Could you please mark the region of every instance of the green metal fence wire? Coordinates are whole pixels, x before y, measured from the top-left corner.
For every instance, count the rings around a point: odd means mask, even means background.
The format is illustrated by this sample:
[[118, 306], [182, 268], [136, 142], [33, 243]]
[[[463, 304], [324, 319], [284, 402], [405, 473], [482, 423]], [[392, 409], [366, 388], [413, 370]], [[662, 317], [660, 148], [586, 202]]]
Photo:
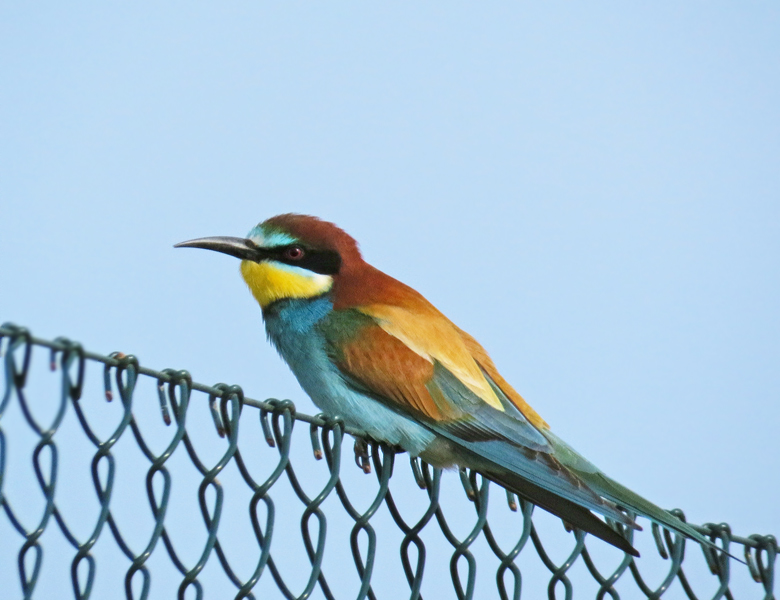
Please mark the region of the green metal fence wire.
[[[337, 419], [299, 414], [291, 401], [258, 401], [245, 396], [240, 387], [221, 384], [208, 386], [193, 382], [187, 371], [156, 371], [140, 366], [136, 357], [116, 353], [106, 356], [85, 351], [80, 344], [61, 337], [53, 341], [32, 337], [28, 330], [8, 323], [0, 327], [0, 351], [4, 353], [5, 387], [0, 404], [0, 504], [20, 543], [16, 566], [23, 598], [34, 598], [44, 564], [43, 534], [58, 528], [74, 552], [69, 572], [73, 597], [84, 600], [93, 596], [96, 571], [95, 546], [100, 539], [112, 538], [129, 563], [123, 582], [126, 598], [149, 598], [153, 584], [150, 557], [165, 553], [180, 574], [178, 597], [205, 597], [200, 577], [208, 562], [216, 560], [235, 589], [218, 597], [254, 598], [261, 580], [271, 578], [281, 597], [303, 599], [316, 595], [329, 599], [340, 597], [332, 584], [345, 576], [343, 570], [325, 573], [328, 530], [323, 504], [335, 494], [354, 524], [348, 537], [359, 584], [356, 598], [399, 597], [421, 598], [427, 557], [422, 532], [436, 524], [453, 549], [449, 562], [454, 596], [460, 599], [474, 598], [477, 566], [473, 547], [481, 535], [499, 562], [492, 597], [519, 599], [524, 596], [520, 557], [532, 547], [549, 573], [548, 598], [574, 597], [571, 569], [580, 560], [597, 584], [596, 598], [619, 599], [619, 583], [630, 597], [662, 598], [676, 581], [688, 599], [699, 599], [683, 567], [686, 547], [702, 553], [717, 589], [707, 597], [732, 599], [732, 570], [745, 568], [755, 583], [752, 597], [774, 599], [774, 566], [779, 544], [772, 535], [735, 536], [727, 524], [708, 524], [696, 528], [733, 556], [744, 555], [745, 565], [654, 526], [651, 532], [657, 551], [668, 565], [660, 584], [652, 587], [640, 573], [641, 560], [626, 555], [612, 572], [600, 572], [582, 532], [573, 531], [574, 547], [562, 562], [556, 562], [546, 549], [532, 517], [533, 506], [506, 493], [510, 509], [523, 517], [516, 543], [508, 550], [500, 546], [494, 532], [507, 524], [488, 518], [488, 493], [505, 492], [473, 471], [461, 471], [461, 482], [477, 517], [466, 537], [456, 536], [441, 507], [441, 471], [411, 459], [411, 469], [427, 506], [421, 518], [407, 523], [389, 487], [397, 455], [390, 447], [366, 439], [366, 453], [355, 453], [358, 466], [375, 474], [379, 488], [367, 509], [360, 511], [352, 502], [343, 483], [345, 433], [363, 439]], [[68, 410], [73, 410], [79, 424], [95, 451], [89, 468], [100, 511], [88, 536], [79, 538], [67, 522], [58, 502], [58, 491], [69, 483], [58, 470], [58, 431]], [[131, 437], [147, 461], [145, 490], [154, 525], [144, 548], [134, 550], [115, 519], [117, 461], [113, 451], [120, 440]], [[167, 461], [182, 446], [200, 475], [198, 499], [206, 541], [195, 564], [186, 564], [165, 522], [171, 511], [172, 472]], [[252, 493], [248, 511], [260, 554], [250, 576], [242, 579], [231, 564], [219, 535], [224, 506], [224, 489], [217, 477], [232, 460]], [[7, 494], [13, 482], [6, 467], [9, 442], [19, 432], [4, 430], [2, 418], [12, 402], [16, 402], [36, 440], [32, 457], [35, 481], [44, 501], [44, 510], [35, 526], [26, 528]], [[295, 594], [273, 558], [292, 531], [280, 531], [276, 521], [275, 487], [285, 477], [304, 507], [299, 529], [308, 561], [298, 566], [304, 590]], [[399, 553], [407, 588], [375, 589], [378, 537], [385, 534], [371, 524], [383, 504], [402, 534]], [[214, 426], [227, 443], [216, 465], [207, 467], [195, 449], [187, 429], [187, 417], [194, 391], [207, 395]], [[60, 388], [53, 420], [46, 426], [35, 419], [35, 398], [28, 398], [26, 388], [33, 352], [48, 352], [52, 371], [60, 369]], [[176, 431], [162, 452], [153, 453], [137, 422], [136, 385], [142, 376], [156, 381], [162, 419]], [[100, 363], [106, 400], [118, 399], [123, 413], [113, 433], [101, 439], [89, 424], [84, 393], [87, 363]], [[239, 419], [243, 410], [256, 410], [275, 466], [266, 478], [257, 480], [246, 463], [239, 434]], [[306, 495], [291, 458], [294, 426], [307, 428], [315, 458], [326, 460], [329, 476], [317, 495]], [[0, 547], [9, 547], [15, 540], [0, 537]], [[10, 588], [10, 581], [0, 581], [0, 590]]]

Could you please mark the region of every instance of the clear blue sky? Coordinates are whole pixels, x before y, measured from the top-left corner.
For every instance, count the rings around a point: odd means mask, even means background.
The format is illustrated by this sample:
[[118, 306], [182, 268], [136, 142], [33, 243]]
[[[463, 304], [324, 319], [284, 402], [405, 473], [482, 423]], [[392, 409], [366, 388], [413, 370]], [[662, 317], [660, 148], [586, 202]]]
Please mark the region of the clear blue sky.
[[487, 347], [506, 377], [569, 443], [618, 480], [665, 507], [682, 506], [692, 522], [729, 521], [737, 534], [780, 532], [780, 151], [780, 8], [776, 2], [528, 3], [498, 6], [463, 2], [319, 3], [4, 3], [0, 10], [0, 320], [22, 323], [44, 338], [65, 334], [100, 352], [133, 351], [148, 367], [187, 367], [199, 382], [239, 382], [251, 397], [291, 397], [304, 413], [316, 410], [266, 342], [259, 310], [240, 279], [235, 260], [214, 254], [171, 248], [178, 241], [209, 235], [244, 235], [255, 223], [280, 212], [312, 213], [338, 223], [359, 240], [367, 260], [417, 289]]

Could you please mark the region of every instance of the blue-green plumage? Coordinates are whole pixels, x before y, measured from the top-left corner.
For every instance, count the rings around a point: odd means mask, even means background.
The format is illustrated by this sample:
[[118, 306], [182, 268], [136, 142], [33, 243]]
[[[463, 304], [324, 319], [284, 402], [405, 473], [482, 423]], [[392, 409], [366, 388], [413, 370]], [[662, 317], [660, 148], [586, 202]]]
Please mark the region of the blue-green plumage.
[[[364, 431], [375, 439], [399, 446], [411, 454], [440, 465], [467, 464], [481, 468], [486, 475], [557, 514], [603, 538], [631, 549], [617, 534], [592, 516], [586, 509], [595, 510], [627, 524], [631, 521], [610, 503], [605, 502], [588, 488], [577, 484], [565, 471], [552, 469], [541, 459], [550, 449], [548, 441], [531, 426], [519, 411], [512, 408], [505, 414], [478, 402], [472, 393], [441, 365], [436, 365], [429, 388], [450, 399], [463, 409], [465, 418], [448, 425], [431, 421], [413, 420], [392, 408], [378, 395], [372, 393], [336, 366], [342, 345], [348, 343], [362, 328], [376, 326], [375, 319], [350, 310], [335, 311], [330, 297], [323, 296], [315, 299], [277, 301], [263, 311], [268, 338], [292, 370], [302, 387], [320, 409], [328, 415], [342, 417], [347, 424]], [[513, 423], [516, 429], [512, 438]]]
[[339, 321], [339, 315], [333, 311], [333, 304], [326, 295], [312, 300], [281, 300], [268, 307], [263, 313], [268, 338], [292, 370], [304, 390], [321, 410], [331, 416], [341, 416], [348, 425], [364, 431], [375, 439], [399, 446], [417, 457], [435, 437], [433, 433], [419, 423], [400, 414], [351, 386], [333, 363], [326, 349], [328, 344], [323, 331], [335, 332], [339, 329], [330, 321]]

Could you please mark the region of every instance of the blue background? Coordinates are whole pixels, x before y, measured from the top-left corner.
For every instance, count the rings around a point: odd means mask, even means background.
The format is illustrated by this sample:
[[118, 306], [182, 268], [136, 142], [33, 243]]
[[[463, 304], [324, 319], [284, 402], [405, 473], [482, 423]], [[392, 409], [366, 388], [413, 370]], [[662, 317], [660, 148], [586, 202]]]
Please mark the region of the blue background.
[[[780, 533], [780, 451], [780, 16], [777, 2], [688, 2], [634, 3], [314, 3], [4, 3], [0, 9], [0, 318], [28, 326], [38, 336], [68, 335], [96, 352], [131, 351], [148, 367], [188, 367], [197, 381], [240, 383], [251, 397], [291, 397], [302, 412], [317, 412], [265, 340], [260, 311], [240, 280], [237, 261], [214, 253], [171, 249], [175, 242], [208, 235], [244, 235], [255, 223], [280, 212], [310, 213], [334, 221], [359, 240], [367, 261], [416, 288], [488, 349], [504, 374], [561, 436], [613, 477], [664, 507], [682, 506], [691, 522], [727, 521], [737, 534]], [[16, 586], [13, 541], [0, 575]]]

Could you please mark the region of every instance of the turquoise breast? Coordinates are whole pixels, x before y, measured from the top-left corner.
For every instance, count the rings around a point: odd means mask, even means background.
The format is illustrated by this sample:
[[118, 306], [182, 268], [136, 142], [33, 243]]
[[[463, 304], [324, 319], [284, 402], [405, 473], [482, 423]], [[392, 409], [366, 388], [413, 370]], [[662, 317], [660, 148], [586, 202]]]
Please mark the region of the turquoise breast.
[[326, 351], [326, 341], [317, 325], [331, 313], [333, 306], [327, 295], [313, 299], [294, 299], [278, 301], [265, 309], [263, 313], [266, 329], [269, 339], [293, 372], [302, 388], [322, 411], [332, 417], [339, 416], [350, 426], [363, 430], [373, 439], [400, 446], [414, 456], [419, 455], [435, 437], [432, 432], [420, 424], [392, 410], [378, 401], [360, 392], [348, 384], [339, 370], [331, 361]]

